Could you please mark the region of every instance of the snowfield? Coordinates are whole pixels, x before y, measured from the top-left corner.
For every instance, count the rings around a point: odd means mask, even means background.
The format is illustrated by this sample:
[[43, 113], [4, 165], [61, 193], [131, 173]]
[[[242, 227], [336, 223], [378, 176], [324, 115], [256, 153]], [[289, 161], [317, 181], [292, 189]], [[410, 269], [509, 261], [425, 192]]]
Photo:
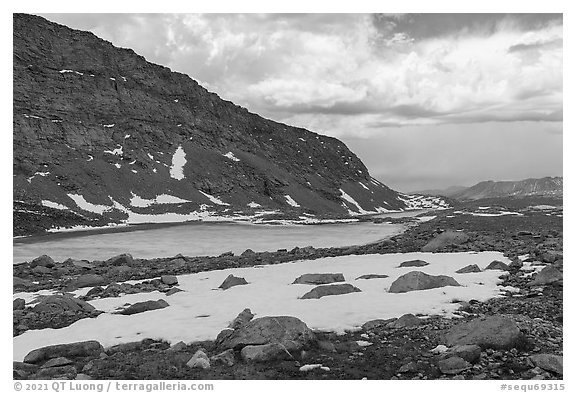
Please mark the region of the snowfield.
[[[183, 341], [213, 340], [244, 308], [250, 308], [257, 317], [280, 315], [290, 315], [303, 320], [310, 328], [340, 332], [359, 329], [368, 320], [398, 317], [407, 313], [430, 315], [435, 314], [451, 317], [459, 305], [455, 301], [486, 300], [498, 296], [503, 288], [497, 286], [504, 272], [491, 270], [478, 273], [456, 274], [455, 271], [472, 263], [483, 268], [496, 259], [509, 263], [508, 259], [498, 252], [436, 254], [423, 253], [347, 256], [289, 263], [212, 271], [179, 276], [180, 289], [185, 290], [168, 297], [159, 292], [128, 295], [116, 298], [98, 299], [90, 302], [95, 308], [107, 312], [93, 319], [83, 319], [65, 328], [28, 331], [13, 339], [13, 359], [20, 362], [29, 351], [42, 346], [88, 340], [96, 340], [106, 347], [147, 338], [164, 339], [172, 343]], [[290, 283], [304, 273], [343, 273], [346, 281], [361, 289], [362, 292], [306, 300], [298, 299], [315, 286]], [[413, 270], [418, 270], [435, 275], [441, 274], [453, 276], [463, 286], [459, 287], [447, 287], [398, 294], [386, 292], [396, 278]], [[166, 308], [128, 316], [109, 313], [125, 304], [164, 298], [170, 305]], [[229, 274], [245, 278], [250, 284], [231, 288], [225, 291], [217, 288]], [[420, 268], [398, 268], [399, 263], [413, 259], [423, 259], [431, 264]], [[391, 276], [384, 279], [354, 280], [362, 274], [385, 274]], [[48, 294], [44, 292], [25, 296], [27, 302], [33, 301], [35, 295]], [[86, 293], [85, 288], [76, 294]], [[14, 298], [24, 296], [14, 293]]]

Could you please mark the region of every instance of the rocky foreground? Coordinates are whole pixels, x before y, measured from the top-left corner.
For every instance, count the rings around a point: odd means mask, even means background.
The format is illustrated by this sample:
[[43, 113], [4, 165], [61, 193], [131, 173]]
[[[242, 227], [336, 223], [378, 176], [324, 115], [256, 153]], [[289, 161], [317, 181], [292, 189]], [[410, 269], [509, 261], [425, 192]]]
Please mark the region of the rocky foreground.
[[[37, 291], [41, 289], [55, 289], [63, 292], [42, 299], [32, 307], [19, 298], [14, 300], [14, 336], [31, 329], [64, 327], [80, 319], [94, 317], [100, 314], [86, 301], [130, 293], [160, 291], [169, 294], [179, 292], [177, 275], [203, 271], [337, 256], [422, 251], [428, 252], [501, 251], [513, 261], [509, 264], [495, 262], [486, 268], [504, 270], [502, 286], [518, 288], [487, 302], [462, 302], [458, 313], [461, 318], [424, 317], [408, 314], [396, 319], [368, 321], [361, 330], [342, 334], [313, 331], [297, 318], [282, 316], [255, 318], [249, 309], [242, 311], [214, 341], [175, 344], [149, 339], [107, 348], [94, 341], [46, 347], [31, 351], [22, 362], [14, 362], [14, 379], [364, 379], [562, 379], [563, 289], [562, 219], [561, 210], [518, 209], [514, 214], [500, 215], [502, 208], [476, 210], [472, 208], [459, 211], [447, 210], [393, 238], [369, 245], [327, 249], [303, 248], [260, 253], [247, 250], [240, 255], [226, 254], [216, 257], [177, 257], [147, 260], [134, 259], [126, 253], [106, 261], [67, 261], [57, 264], [45, 255], [29, 263], [14, 266], [14, 291]], [[329, 277], [298, 277], [310, 284], [337, 283], [328, 290], [324, 284], [310, 290], [312, 297], [330, 296], [355, 290], [334, 275]], [[402, 277], [406, 282], [394, 283], [396, 290], [424, 290], [435, 286], [454, 285], [448, 276], [430, 284], [430, 278], [411, 272]], [[131, 314], [168, 306], [158, 300], [132, 304], [117, 312]], [[230, 276], [220, 287], [224, 290], [236, 285], [243, 285], [242, 278]], [[84, 296], [78, 297], [65, 293], [80, 288], [91, 288]], [[541, 266], [538, 272], [527, 271], [525, 263]], [[467, 266], [463, 273], [473, 273], [479, 267]], [[409, 261], [406, 267], [417, 266], [425, 261]], [[130, 285], [126, 280], [144, 280]]]

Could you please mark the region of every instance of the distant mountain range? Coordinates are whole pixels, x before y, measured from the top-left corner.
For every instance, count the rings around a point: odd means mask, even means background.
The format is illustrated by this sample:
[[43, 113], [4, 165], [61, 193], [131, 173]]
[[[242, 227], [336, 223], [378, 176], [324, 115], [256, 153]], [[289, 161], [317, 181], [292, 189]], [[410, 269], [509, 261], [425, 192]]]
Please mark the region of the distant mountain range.
[[441, 190], [427, 190], [416, 192], [417, 194], [442, 196], [464, 201], [465, 200], [475, 200], [489, 198], [514, 197], [540, 196], [553, 197], [563, 197], [563, 177], [545, 177], [537, 179], [532, 178], [516, 181], [483, 181], [471, 187], [454, 186]]

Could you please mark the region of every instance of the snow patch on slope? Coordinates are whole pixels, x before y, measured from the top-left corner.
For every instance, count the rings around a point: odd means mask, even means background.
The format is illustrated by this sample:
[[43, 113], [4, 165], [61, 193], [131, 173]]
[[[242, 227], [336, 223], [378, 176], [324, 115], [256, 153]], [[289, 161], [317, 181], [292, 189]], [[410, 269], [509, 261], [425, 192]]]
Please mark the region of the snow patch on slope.
[[200, 191], [199, 192], [209, 199], [212, 203], [225, 206], [228, 206], [229, 204], [224, 202], [218, 198], [204, 192]]
[[300, 207], [300, 205], [289, 195], [284, 195], [284, 197], [289, 205], [293, 206], [294, 207]]
[[113, 208], [110, 206], [93, 204], [85, 200], [85, 199], [82, 195], [74, 194], [67, 194], [76, 204], [80, 209], [98, 214], [103, 214], [103, 213], [111, 210]]
[[186, 155], [182, 147], [183, 146], [179, 146], [175, 152], [172, 158], [172, 165], [170, 168], [170, 176], [176, 180], [180, 180], [184, 179], [184, 167], [187, 161], [186, 159]]

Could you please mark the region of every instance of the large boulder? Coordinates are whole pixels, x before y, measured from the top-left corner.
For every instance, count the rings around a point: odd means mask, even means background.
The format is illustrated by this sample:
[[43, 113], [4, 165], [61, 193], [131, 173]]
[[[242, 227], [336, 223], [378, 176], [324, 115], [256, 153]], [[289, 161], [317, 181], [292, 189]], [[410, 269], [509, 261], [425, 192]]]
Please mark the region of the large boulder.
[[477, 264], [471, 264], [456, 271], [456, 273], [461, 274], [472, 273], [476, 273], [481, 272], [481, 270]]
[[529, 359], [535, 367], [539, 367], [544, 370], [553, 372], [560, 375], [563, 375], [563, 357], [558, 355], [548, 354], [536, 354], [530, 356]]
[[420, 271], [413, 271], [397, 278], [390, 287], [389, 292], [392, 293], [401, 293], [418, 290], [424, 290], [448, 286], [461, 286], [454, 278], [443, 275], [435, 276], [429, 275]]
[[110, 265], [114, 266], [118, 266], [122, 265], [133, 266], [134, 264], [134, 260], [131, 254], [127, 253], [125, 253], [113, 257], [107, 260], [106, 263], [109, 267]]
[[434, 252], [440, 249], [449, 245], [456, 245], [464, 243], [469, 241], [469, 236], [463, 232], [451, 231], [446, 231], [436, 236], [433, 240], [432, 240], [422, 247], [422, 252]]
[[237, 329], [243, 326], [253, 319], [254, 315], [249, 308], [246, 308], [240, 313], [238, 315], [229, 325], [228, 327], [232, 329]]
[[67, 344], [61, 344], [43, 347], [32, 351], [27, 354], [24, 359], [24, 363], [31, 363], [36, 364], [44, 362], [50, 359], [62, 357], [70, 358], [87, 357], [95, 357], [100, 355], [104, 350], [101, 344], [96, 341], [85, 341], [83, 342], [79, 342]]
[[79, 312], [91, 312], [96, 309], [90, 304], [82, 300], [76, 298], [68, 294], [63, 294], [61, 295], [52, 295], [42, 298], [39, 303], [35, 305], [31, 310], [37, 313], [61, 313], [69, 311], [76, 313]]
[[441, 360], [438, 362], [438, 366], [441, 372], [445, 374], [457, 374], [468, 369], [472, 367], [470, 363], [460, 357], [454, 356], [446, 359]]
[[86, 287], [92, 287], [99, 286], [107, 284], [108, 280], [102, 276], [97, 274], [85, 274], [81, 275], [67, 285], [66, 290], [70, 291], [73, 290]]
[[306, 347], [315, 342], [315, 334], [308, 328], [306, 324], [297, 318], [289, 316], [269, 316], [255, 319], [235, 330], [226, 329], [226, 334], [219, 334], [217, 341], [218, 347], [222, 349], [233, 349], [238, 350], [248, 345], [263, 345], [273, 343], [280, 343], [289, 351], [296, 351]]
[[425, 261], [417, 259], [413, 260], [411, 260], [403, 262], [398, 266], [400, 267], [421, 267], [429, 265], [429, 263]]
[[24, 299], [20, 298], [17, 298], [13, 300], [13, 310], [24, 310], [26, 305], [26, 303]]
[[421, 324], [422, 320], [412, 314], [405, 314], [398, 319], [388, 324], [388, 327], [393, 328], [407, 328], [417, 326]]
[[164, 275], [162, 276], [161, 277], [161, 281], [163, 284], [173, 286], [171, 285], [176, 285], [178, 284], [178, 280], [176, 276], [170, 275]]
[[509, 349], [519, 345], [523, 342], [523, 337], [516, 323], [512, 319], [501, 316], [486, 316], [467, 322], [461, 323], [450, 329], [446, 335], [446, 341], [448, 346], [452, 346], [470, 344], [478, 345], [482, 348]]
[[360, 289], [350, 284], [334, 284], [332, 285], [326, 285], [318, 286], [314, 288], [302, 296], [300, 299], [318, 299], [327, 296], [339, 295], [357, 292], [361, 292]]
[[43, 255], [36, 258], [32, 261], [30, 263], [30, 268], [34, 268], [39, 266], [47, 268], [52, 268], [56, 265], [55, 264], [54, 260], [49, 256], [47, 255]]
[[552, 266], [547, 266], [540, 271], [540, 272], [536, 274], [533, 280], [529, 285], [546, 285], [555, 283], [559, 282], [563, 280], [563, 274], [559, 270]]
[[342, 273], [309, 273], [311, 274], [306, 274], [299, 276], [301, 277], [296, 278], [293, 284], [306, 284], [317, 285], [328, 284], [338, 282], [344, 282], [345, 279]]
[[164, 299], [160, 299], [156, 301], [152, 300], [141, 302], [136, 303], [131, 305], [124, 309], [118, 312], [118, 314], [127, 315], [131, 315], [148, 311], [153, 310], [161, 309], [170, 306]]
[[258, 345], [248, 345], [241, 349], [241, 356], [244, 361], [249, 362], [266, 362], [270, 361], [279, 360], [291, 359], [293, 357], [291, 355], [283, 345], [278, 343], [268, 343], [270, 344]]
[[494, 260], [487, 266], [486, 266], [485, 270], [500, 270], [507, 271], [509, 270], [509, 266], [505, 263], [501, 261], [495, 260]]
[[224, 290], [226, 290], [232, 287], [240, 285], [247, 285], [248, 283], [245, 279], [241, 277], [237, 277], [231, 274], [222, 282], [222, 284], [218, 287]]

